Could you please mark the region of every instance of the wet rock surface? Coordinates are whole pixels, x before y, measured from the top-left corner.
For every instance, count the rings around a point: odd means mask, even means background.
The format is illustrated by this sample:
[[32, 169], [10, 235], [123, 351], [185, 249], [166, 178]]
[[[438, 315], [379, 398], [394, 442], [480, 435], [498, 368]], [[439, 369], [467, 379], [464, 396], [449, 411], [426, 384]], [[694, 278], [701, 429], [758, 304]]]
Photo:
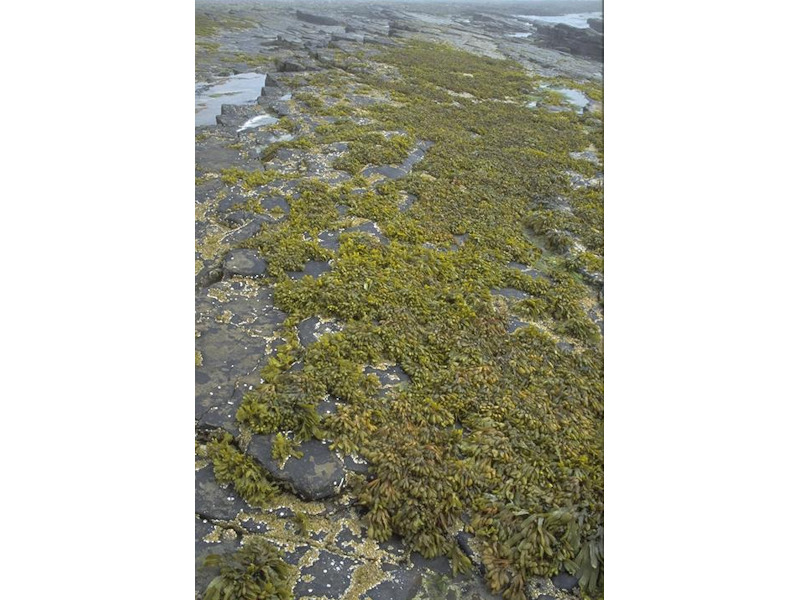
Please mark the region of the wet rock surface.
[[228, 521], [236, 519], [240, 512], [250, 508], [246, 503], [230, 486], [222, 487], [216, 480], [211, 466], [206, 466], [196, 471], [195, 478], [195, 510], [197, 514], [206, 519]]
[[235, 275], [256, 276], [263, 275], [266, 270], [266, 262], [255, 251], [247, 250], [234, 250], [226, 256], [223, 264], [226, 275]]
[[330, 450], [329, 446], [318, 440], [309, 440], [299, 444], [299, 451], [303, 453], [302, 458], [289, 457], [283, 464], [272, 457], [274, 436], [253, 436], [247, 451], [277, 480], [285, 483], [302, 499], [312, 501], [326, 498], [339, 494], [345, 481], [342, 460]]

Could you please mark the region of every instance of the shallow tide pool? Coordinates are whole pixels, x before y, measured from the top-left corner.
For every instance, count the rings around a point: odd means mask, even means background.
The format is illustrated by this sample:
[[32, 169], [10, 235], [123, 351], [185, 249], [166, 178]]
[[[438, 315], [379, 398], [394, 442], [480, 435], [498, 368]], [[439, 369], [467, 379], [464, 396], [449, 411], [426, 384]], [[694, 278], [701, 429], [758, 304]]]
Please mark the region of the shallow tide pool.
[[230, 104], [239, 105], [251, 103], [256, 101], [264, 84], [265, 75], [257, 73], [242, 73], [215, 83], [198, 83], [195, 87], [195, 123], [196, 127], [216, 124], [216, 116], [220, 114], [221, 104]]

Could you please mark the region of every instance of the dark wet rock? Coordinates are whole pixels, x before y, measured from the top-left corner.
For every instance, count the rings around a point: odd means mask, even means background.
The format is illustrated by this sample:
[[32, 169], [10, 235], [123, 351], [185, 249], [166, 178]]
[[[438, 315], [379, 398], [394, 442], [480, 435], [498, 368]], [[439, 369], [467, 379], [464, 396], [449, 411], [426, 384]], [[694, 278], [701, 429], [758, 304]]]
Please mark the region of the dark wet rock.
[[224, 189], [224, 185], [220, 179], [216, 178], [195, 187], [195, 200], [197, 203], [204, 204], [215, 199], [220, 191]]
[[581, 152], [570, 152], [570, 157], [576, 159], [581, 160], [585, 160], [591, 162], [595, 164], [599, 164], [599, 159], [596, 153], [591, 151], [585, 151]]
[[368, 375], [372, 374], [378, 377], [381, 387], [378, 393], [379, 397], [385, 397], [395, 388], [402, 387], [406, 385], [410, 382], [410, 378], [406, 372], [398, 365], [391, 365], [381, 368], [367, 365], [364, 370], [364, 374]]
[[221, 107], [221, 114], [216, 116], [216, 120], [217, 124], [226, 127], [238, 127], [248, 119], [252, 110], [250, 106], [246, 105], [235, 105], [223, 104]]
[[586, 21], [590, 28], [599, 33], [602, 34], [604, 33], [604, 23], [603, 19], [590, 18]]
[[343, 230], [343, 233], [354, 233], [358, 232], [367, 234], [376, 238], [382, 244], [388, 244], [389, 240], [381, 232], [376, 223], [369, 221], [359, 225], [347, 228]]
[[327, 146], [326, 151], [330, 154], [337, 153], [335, 154], [341, 153], [347, 150], [349, 146], [349, 142], [335, 142]]
[[579, 188], [592, 187], [602, 185], [602, 175], [588, 178], [578, 173], [570, 171], [565, 172], [570, 178], [570, 185], [575, 188]]
[[372, 96], [356, 95], [349, 95], [348, 99], [352, 105], [362, 108], [372, 106], [386, 102], [386, 100], [381, 98], [377, 98]]
[[256, 215], [254, 213], [246, 211], [238, 210], [239, 211], [234, 211], [225, 215], [224, 220], [228, 225], [236, 227], [241, 226], [247, 223], [253, 219]]
[[341, 325], [335, 322], [329, 322], [323, 323], [319, 317], [310, 317], [298, 323], [298, 336], [301, 344], [305, 347], [317, 341], [324, 334], [337, 332], [343, 329]]
[[277, 66], [278, 72], [283, 73], [292, 73], [308, 71], [319, 70], [318, 67], [303, 62], [292, 60], [286, 60], [278, 62]]
[[[402, 538], [395, 534], [392, 534], [388, 539], [382, 542], [378, 542], [378, 546], [382, 552], [384, 552], [398, 559], [404, 558], [406, 556], [407, 550]], [[383, 570], [388, 570], [385, 566]]]
[[299, 10], [296, 10], [296, 18], [299, 20], [318, 25], [329, 26], [342, 26], [346, 23], [334, 18], [315, 14]]
[[597, 60], [603, 60], [603, 42], [604, 36], [591, 28], [577, 28], [561, 23], [550, 25], [537, 23], [538, 34], [545, 45], [557, 50]]
[[196, 420], [203, 420], [206, 413], [210, 411], [228, 411], [232, 405], [235, 387], [238, 383], [250, 385], [259, 383], [258, 372], [263, 365], [266, 342], [262, 339], [253, 337], [240, 328], [229, 323], [217, 323], [197, 325], [202, 334], [196, 341], [196, 349], [202, 354], [203, 365], [196, 368]]
[[286, 273], [291, 279], [296, 280], [301, 279], [306, 276], [310, 276], [315, 279], [324, 273], [332, 270], [331, 265], [326, 261], [313, 260], [306, 262], [302, 271], [291, 271]]
[[558, 600], [554, 597], [549, 595], [543, 594], [541, 595], [539, 595], [536, 600]]
[[227, 521], [234, 520], [241, 511], [249, 509], [246, 503], [231, 487], [223, 489], [214, 477], [213, 468], [209, 465], [195, 472], [195, 513], [207, 519]]
[[[348, 471], [361, 474], [367, 474], [369, 469], [369, 465], [365, 462], [357, 462], [353, 457], [348, 455], [344, 457], [344, 468]], [[364, 461], [361, 458], [360, 461]]]
[[205, 266], [196, 274], [195, 283], [197, 289], [209, 287], [221, 280], [223, 276], [223, 271], [221, 265], [216, 264]]
[[319, 244], [322, 248], [334, 251], [338, 251], [340, 246], [339, 239], [341, 231], [335, 230], [330, 231], [324, 231], [319, 234], [317, 239], [318, 239]]
[[[239, 435], [238, 423], [236, 419], [236, 413], [241, 404], [246, 386], [240, 385], [235, 387], [231, 397], [223, 403], [216, 404], [200, 415], [197, 419], [197, 429], [201, 431], [211, 431], [222, 429], [234, 435]], [[200, 371], [196, 371], [196, 383], [205, 384], [209, 382], [210, 378], [207, 374]], [[198, 381], [198, 376], [202, 377], [203, 381]]]
[[422, 575], [417, 569], [405, 568], [390, 564], [386, 564], [381, 566], [383, 570], [391, 573], [390, 578], [379, 583], [360, 596], [360, 600], [410, 600], [415, 597], [421, 588], [422, 580]]
[[522, 263], [514, 262], [509, 262], [506, 266], [510, 268], [515, 269], [522, 272], [522, 273], [530, 276], [536, 278], [539, 276], [539, 272], [533, 268], [529, 266]]
[[505, 287], [503, 288], [493, 288], [489, 291], [494, 295], [501, 296], [509, 299], [516, 300], [528, 299], [531, 295], [526, 292], [512, 288]]
[[416, 32], [420, 31], [418, 27], [408, 21], [404, 20], [392, 20], [389, 24], [390, 30], [394, 29], [399, 31]]
[[601, 335], [604, 335], [604, 322], [603, 317], [594, 309], [590, 309], [588, 313], [589, 318], [597, 325], [600, 331]]
[[226, 257], [223, 264], [225, 275], [259, 276], [264, 274], [266, 270], [266, 263], [255, 250], [238, 249], [230, 252]]
[[383, 165], [381, 166], [376, 166], [366, 167], [361, 173], [362, 176], [367, 177], [374, 175], [380, 175], [392, 179], [396, 179], [404, 177], [408, 174], [406, 170], [388, 165]]
[[414, 165], [423, 159], [426, 153], [432, 146], [434, 142], [426, 141], [422, 141], [411, 151], [409, 155], [402, 164], [401, 168], [407, 171], [410, 171]]
[[249, 171], [259, 170], [263, 168], [261, 164], [257, 161], [253, 161], [243, 160], [238, 150], [229, 147], [231, 140], [207, 140], [201, 144], [196, 145], [195, 160], [196, 166], [204, 171], [213, 172], [218, 172], [224, 169], [234, 167]]
[[278, 222], [286, 218], [285, 217], [275, 218], [260, 216], [255, 216], [252, 220], [227, 234], [223, 239], [225, 243], [232, 244], [237, 244], [258, 234], [264, 224]]
[[354, 549], [354, 543], [357, 544], [362, 540], [361, 536], [354, 535], [348, 527], [344, 527], [335, 538], [334, 543], [339, 549], [345, 552], [352, 552]]
[[274, 436], [256, 435], [251, 440], [248, 451], [269, 473], [275, 479], [285, 483], [301, 498], [308, 501], [319, 500], [339, 494], [344, 481], [344, 472], [342, 461], [330, 450], [329, 446], [316, 439], [301, 442], [299, 448], [303, 453], [303, 457], [299, 459], [292, 457], [288, 458], [282, 469], [278, 461], [272, 458], [272, 447]]
[[555, 587], [559, 589], [568, 591], [574, 588], [578, 585], [578, 579], [575, 577], [565, 572], [563, 572], [551, 578]]
[[411, 563], [416, 567], [424, 569], [428, 569], [434, 572], [442, 574], [451, 574], [452, 572], [450, 561], [447, 556], [440, 556], [430, 559], [424, 557], [416, 551], [411, 553]]
[[294, 113], [293, 112], [292, 108], [288, 101], [278, 100], [270, 103], [269, 105], [272, 110], [280, 117], [288, 116]]
[[509, 321], [506, 329], [508, 333], [513, 333], [519, 329], [525, 328], [530, 326], [530, 324], [514, 317], [512, 317]]
[[417, 196], [407, 193], [400, 203], [398, 207], [400, 212], [404, 212], [411, 208], [411, 207], [417, 199]]
[[364, 35], [364, 42], [383, 46], [387, 46], [391, 47], [398, 46], [398, 43], [388, 39], [380, 37], [376, 37]]
[[282, 210], [284, 213], [288, 214], [290, 210], [290, 207], [288, 203], [283, 197], [276, 196], [272, 196], [260, 199], [260, 203], [263, 209], [268, 212], [278, 209]]
[[571, 353], [573, 352], [575, 347], [573, 344], [566, 342], [561, 341], [556, 344], [556, 347], [561, 351], [565, 353]]
[[284, 553], [284, 560], [289, 564], [297, 566], [303, 558], [312, 548], [310, 545], [304, 545], [300, 546], [297, 546], [294, 551]]
[[[317, 412], [321, 418], [336, 413], [338, 409], [335, 400], [329, 396], [326, 396], [317, 406]], [[347, 462], [345, 459], [345, 468], [347, 468]]]
[[[265, 78], [265, 88], [278, 88], [282, 90], [286, 90], [286, 86], [277, 78], [272, 74], [267, 74]], [[262, 89], [262, 95], [264, 92]]]
[[363, 43], [364, 37], [363, 35], [354, 35], [346, 33], [344, 34], [337, 34], [335, 33], [331, 35], [331, 42], [344, 42], [359, 43]]
[[[317, 598], [338, 599], [342, 598], [350, 584], [350, 576], [357, 563], [352, 559], [334, 554], [322, 549], [317, 560], [301, 570], [300, 579], [294, 587], [294, 597], [311, 596]], [[310, 576], [310, 581], [303, 581], [304, 576]]]
[[244, 204], [247, 200], [247, 198], [237, 193], [229, 193], [218, 202], [217, 209], [220, 214], [226, 214], [235, 206]]
[[485, 567], [482, 563], [479, 555], [473, 547], [473, 540], [475, 539], [475, 535], [462, 531], [456, 535], [456, 540], [463, 553], [471, 560], [473, 564], [478, 565], [482, 573], [485, 571]]
[[272, 161], [284, 163], [298, 163], [298, 164], [306, 158], [306, 154], [302, 149], [288, 148], [279, 148], [273, 157]]

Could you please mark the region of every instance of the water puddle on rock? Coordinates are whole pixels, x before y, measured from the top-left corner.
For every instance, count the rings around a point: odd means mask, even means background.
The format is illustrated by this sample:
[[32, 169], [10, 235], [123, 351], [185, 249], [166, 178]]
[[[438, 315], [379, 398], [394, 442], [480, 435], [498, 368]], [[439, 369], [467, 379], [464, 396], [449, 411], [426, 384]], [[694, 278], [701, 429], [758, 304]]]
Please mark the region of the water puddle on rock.
[[[552, 88], [548, 85], [542, 84], [539, 89], [555, 92], [565, 97], [566, 100], [573, 106], [578, 109], [587, 109], [591, 103], [591, 100], [581, 91], [569, 88]], [[537, 108], [538, 104], [537, 100], [532, 100], [525, 104], [529, 108]]]
[[587, 108], [590, 102], [588, 97], [580, 91], [567, 88], [552, 88], [552, 90], [566, 97], [567, 101], [574, 106], [580, 108]]
[[242, 73], [215, 83], [197, 83], [195, 89], [195, 114], [196, 127], [216, 124], [216, 116], [220, 114], [222, 104], [242, 105], [255, 102], [260, 94], [261, 89], [264, 85], [264, 75], [257, 73]]
[[589, 28], [588, 20], [593, 18], [600, 19], [604, 16], [602, 12], [592, 12], [588, 13], [576, 13], [554, 16], [522, 15], [513, 15], [518, 18], [533, 22], [540, 22], [553, 25], [558, 24], [563, 24], [578, 28]]

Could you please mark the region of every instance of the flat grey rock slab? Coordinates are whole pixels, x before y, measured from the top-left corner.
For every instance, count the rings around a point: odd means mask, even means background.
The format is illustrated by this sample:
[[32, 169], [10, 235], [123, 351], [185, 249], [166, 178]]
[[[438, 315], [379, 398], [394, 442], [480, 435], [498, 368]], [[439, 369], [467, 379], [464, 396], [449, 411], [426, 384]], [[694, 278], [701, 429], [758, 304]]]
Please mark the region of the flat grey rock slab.
[[[300, 581], [295, 585], [294, 592], [296, 598], [307, 596], [336, 600], [341, 599], [350, 585], [351, 576], [354, 569], [358, 563], [350, 558], [331, 553], [326, 550], [321, 550], [317, 560], [301, 570]], [[310, 581], [302, 581], [307, 577]]]
[[215, 479], [212, 466], [209, 465], [195, 472], [195, 513], [202, 516], [203, 518], [226, 521], [234, 520], [240, 511], [248, 510], [248, 504], [229, 486], [225, 490]]
[[251, 336], [244, 330], [229, 323], [215, 323], [201, 328], [201, 336], [195, 340], [195, 348], [201, 353], [203, 364], [195, 369], [196, 419], [202, 420], [208, 411], [229, 414], [234, 405], [233, 396], [237, 382], [254, 384], [258, 382], [258, 372], [265, 361], [265, 352], [266, 342], [262, 339]]
[[330, 26], [344, 26], [345, 23], [337, 19], [330, 17], [307, 12], [299, 10], [296, 10], [296, 19], [317, 25]]
[[417, 200], [417, 196], [407, 193], [403, 199], [399, 202], [398, 208], [400, 212], [404, 212], [410, 209]]
[[382, 233], [376, 223], [369, 221], [358, 225], [344, 229], [342, 233], [351, 233], [358, 232], [367, 234], [377, 238], [380, 243], [385, 245], [389, 243], [389, 239]]
[[317, 238], [320, 246], [325, 249], [331, 250], [335, 252], [339, 250], [340, 246], [339, 238], [342, 230], [327, 230], [320, 233]]
[[230, 252], [225, 258], [223, 264], [223, 269], [227, 275], [259, 276], [264, 274], [266, 270], [266, 262], [255, 250], [239, 249]]
[[[251, 220], [239, 226], [224, 236], [223, 241], [228, 244], [238, 244], [246, 240], [255, 236], [260, 232], [263, 225], [268, 223], [277, 222], [277, 220], [267, 219], [256, 217]], [[263, 270], [257, 274], [259, 275], [263, 274]], [[230, 270], [228, 274], [233, 274]]]
[[360, 600], [411, 600], [419, 592], [422, 581], [422, 575], [417, 569], [409, 568], [404, 568], [389, 564], [381, 566], [383, 570], [391, 573], [390, 578], [381, 582], [368, 590], [359, 597]]
[[533, 268], [528, 265], [522, 263], [514, 262], [507, 263], [507, 267], [517, 270], [525, 274], [535, 278], [539, 276], [539, 272]]
[[331, 321], [323, 323], [320, 318], [316, 317], [310, 317], [302, 321], [298, 325], [298, 336], [301, 344], [305, 347], [319, 340], [324, 334], [342, 331], [343, 326], [335, 321]]
[[369, 177], [373, 175], [379, 175], [391, 179], [398, 179], [407, 176], [409, 173], [401, 168], [388, 165], [382, 165], [380, 166], [375, 166], [367, 167], [361, 171], [361, 175], [365, 177]]
[[278, 196], [272, 196], [260, 199], [260, 204], [265, 211], [272, 211], [278, 209], [282, 211], [287, 215], [290, 211], [290, 207], [285, 198]]
[[298, 459], [290, 456], [282, 467], [272, 456], [272, 447], [275, 435], [254, 435], [246, 452], [261, 464], [273, 478], [286, 484], [301, 498], [308, 501], [324, 499], [339, 494], [344, 483], [344, 471], [342, 461], [330, 449], [328, 445], [313, 439], [300, 443], [299, 448], [304, 457]]
[[555, 587], [562, 590], [570, 590], [574, 588], [578, 585], [578, 579], [575, 577], [565, 572], [563, 572], [551, 578]]
[[[226, 400], [220, 396], [220, 402], [197, 414], [197, 423], [196, 425], [198, 430], [212, 431], [219, 429], [224, 430], [236, 436], [240, 434], [236, 414], [241, 405], [245, 389], [252, 386], [234, 384], [234, 388], [233, 393], [230, 399]], [[202, 372], [196, 371], [196, 383], [201, 380], [198, 377]]]
[[503, 288], [493, 288], [489, 291], [494, 295], [501, 296], [509, 299], [518, 300], [526, 299], [530, 297], [529, 293], [513, 288], [505, 287]]
[[386, 397], [393, 389], [400, 388], [406, 385], [410, 382], [410, 376], [398, 365], [391, 365], [379, 368], [374, 366], [369, 365], [364, 368], [364, 375], [374, 374], [379, 380], [381, 387], [378, 393], [379, 397]]
[[302, 271], [291, 271], [286, 273], [291, 279], [296, 280], [301, 279], [306, 276], [310, 276], [315, 279], [324, 273], [332, 270], [331, 265], [326, 261], [313, 260], [306, 262]]
[[509, 333], [513, 333], [520, 329], [522, 329], [531, 326], [531, 324], [523, 321], [514, 317], [512, 317], [507, 325], [506, 330]]

